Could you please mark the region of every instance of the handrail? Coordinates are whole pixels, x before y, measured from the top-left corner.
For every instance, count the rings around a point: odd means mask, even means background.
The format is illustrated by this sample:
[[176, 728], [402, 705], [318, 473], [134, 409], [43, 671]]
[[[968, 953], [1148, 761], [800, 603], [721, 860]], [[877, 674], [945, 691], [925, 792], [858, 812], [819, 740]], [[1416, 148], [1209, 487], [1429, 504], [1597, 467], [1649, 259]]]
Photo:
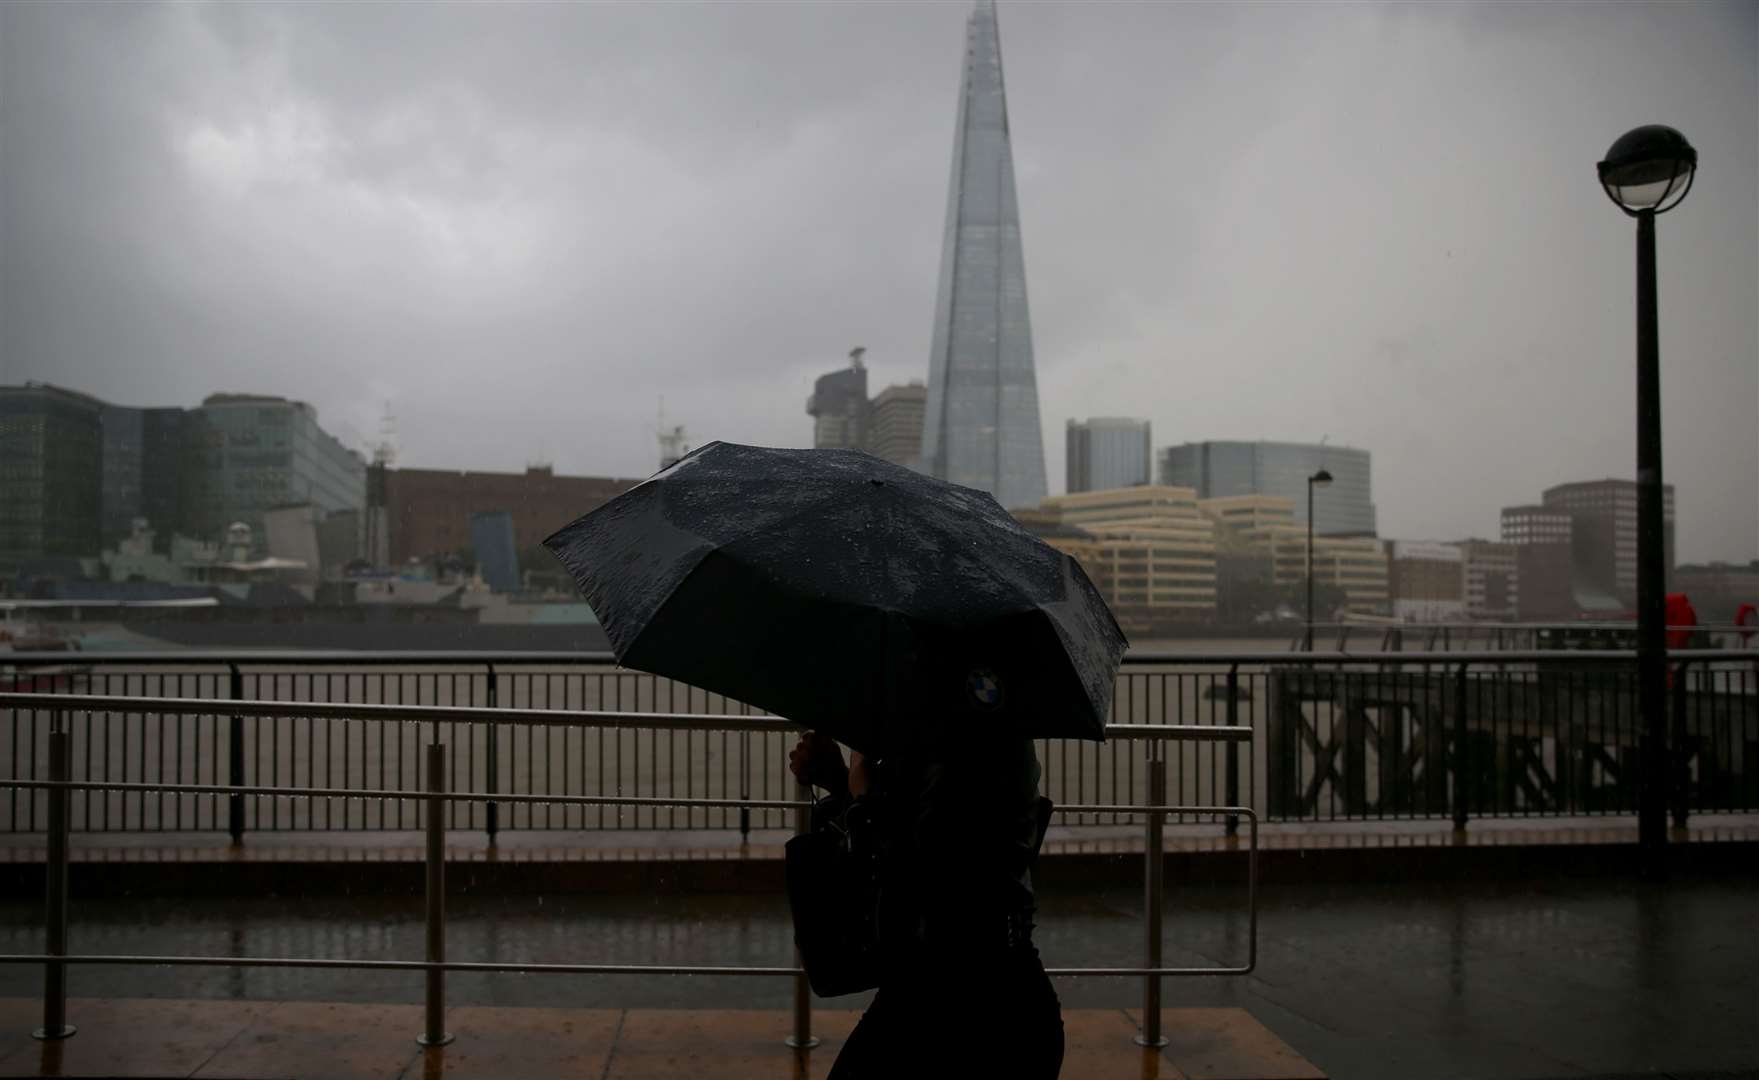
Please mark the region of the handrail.
[[[658, 805], [795, 809], [803, 829], [808, 801], [458, 792], [446, 790], [446, 746], [436, 739], [428, 745], [424, 790], [182, 784], [71, 780], [69, 733], [57, 719], [50, 733], [50, 780], [0, 779], [0, 787], [49, 791], [52, 824], [46, 863], [48, 951], [0, 955], [0, 964], [43, 964], [45, 1022], [36, 1037], [53, 1040], [69, 1037], [77, 1030], [66, 1022], [66, 969], [68, 964], [261, 967], [423, 971], [427, 979], [425, 1028], [417, 1041], [426, 1046], [443, 1045], [453, 1038], [444, 1031], [444, 972], [468, 972], [776, 976], [796, 979], [793, 1046], [813, 1046], [804, 969], [797, 967], [447, 962], [444, 947], [444, 804], [465, 801], [601, 805]], [[428, 956], [424, 961], [104, 954], [68, 955], [66, 945], [69, 796], [73, 790], [142, 791], [183, 794], [265, 795], [278, 797], [421, 800], [427, 804], [426, 887]], [[1248, 975], [1257, 965], [1257, 882], [1258, 814], [1246, 806], [1167, 805], [1164, 801], [1166, 760], [1160, 741], [1208, 738], [1231, 743], [1251, 738], [1250, 728], [1192, 725], [1112, 725], [1120, 737], [1147, 739], [1151, 775], [1150, 804], [1075, 804], [1054, 808], [1059, 813], [1110, 812], [1145, 816], [1147, 964], [1139, 967], [1051, 968], [1051, 975], [1141, 977], [1144, 981], [1144, 1045], [1159, 1045], [1159, 980], [1165, 976]], [[1167, 815], [1177, 813], [1248, 819], [1250, 826], [1247, 860], [1248, 957], [1242, 966], [1170, 967], [1160, 964], [1163, 847], [1161, 825]], [[238, 711], [300, 715], [309, 704], [333, 705], [351, 715], [405, 716], [422, 722], [439, 715], [471, 714], [495, 718], [522, 710], [119, 697], [69, 698], [61, 695], [0, 693], [0, 705], [64, 714], [78, 711], [193, 712]], [[678, 723], [693, 719], [709, 729], [743, 716], [669, 714]], [[575, 713], [575, 722], [609, 721], [620, 724], [636, 713]], [[791, 726], [768, 720], [767, 728]]]
[[[180, 650], [176, 651], [66, 651], [7, 653], [5, 663], [21, 670], [41, 666], [88, 665], [215, 667], [230, 665], [421, 667], [440, 664], [525, 666], [564, 665], [619, 667], [613, 654], [602, 651], [544, 651], [522, 652], [470, 651], [241, 650], [235, 651]], [[1414, 666], [1447, 663], [1535, 663], [1548, 662], [1627, 663], [1636, 661], [1636, 650], [1494, 650], [1418, 652], [1400, 651], [1309, 651], [1187, 652], [1176, 650], [1132, 651], [1123, 656], [1122, 667], [1170, 664], [1204, 666], [1240, 663], [1308, 666], [1335, 663], [1367, 663]], [[1759, 649], [1668, 649], [1667, 656], [1674, 661], [1724, 661], [1759, 660]], [[637, 669], [619, 668], [623, 672], [648, 674]]]
[[[648, 729], [738, 731], [786, 733], [808, 729], [808, 725], [775, 717], [698, 713], [652, 713], [599, 710], [525, 709], [493, 707], [311, 702], [218, 698], [183, 698], [123, 695], [73, 695], [32, 692], [0, 692], [0, 708], [59, 711], [156, 713], [166, 715], [293, 716], [336, 719], [368, 719], [414, 723], [483, 723], [504, 722], [535, 726], [583, 726], [613, 729]], [[1250, 741], [1251, 729], [1247, 726], [1174, 724], [1112, 724], [1105, 727], [1107, 737], [1169, 741]]]

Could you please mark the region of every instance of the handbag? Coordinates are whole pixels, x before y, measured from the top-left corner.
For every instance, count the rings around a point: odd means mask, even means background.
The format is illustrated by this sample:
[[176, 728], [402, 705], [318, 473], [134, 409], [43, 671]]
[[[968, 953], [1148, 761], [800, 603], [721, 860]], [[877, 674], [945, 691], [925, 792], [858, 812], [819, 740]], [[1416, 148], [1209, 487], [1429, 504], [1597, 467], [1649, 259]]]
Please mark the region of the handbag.
[[868, 812], [863, 806], [825, 799], [814, 806], [812, 830], [794, 837], [785, 843], [785, 875], [797, 946], [811, 989], [820, 996], [833, 997], [877, 988], [881, 967], [877, 916], [879, 888], [878, 855], [851, 840], [863, 824], [848, 817]]

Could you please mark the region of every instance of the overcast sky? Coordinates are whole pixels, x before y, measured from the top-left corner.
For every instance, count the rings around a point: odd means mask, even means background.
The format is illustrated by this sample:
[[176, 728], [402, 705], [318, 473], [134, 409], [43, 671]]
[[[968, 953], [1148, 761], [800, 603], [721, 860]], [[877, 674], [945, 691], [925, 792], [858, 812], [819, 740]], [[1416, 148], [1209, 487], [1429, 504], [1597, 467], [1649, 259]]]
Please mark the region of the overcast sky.
[[[926, 376], [966, 4], [752, 3], [546, 6], [359, 4], [165, 6], [0, 3], [0, 381], [49, 380], [126, 404], [193, 404], [214, 390], [277, 393], [313, 402], [325, 426], [356, 446], [374, 438], [389, 400], [405, 465], [514, 470], [540, 458], [569, 473], [644, 475], [655, 467], [658, 400], [693, 439], [808, 445], [810, 382], [864, 344], [874, 386]], [[1759, 546], [1759, 4], [1002, 4], [1000, 17], [1050, 478], [1061, 490], [1064, 421], [1096, 414], [1151, 417], [1156, 445], [1211, 438], [1320, 440], [1370, 449], [1382, 535], [1420, 540], [1496, 535], [1499, 509], [1565, 480], [1634, 475], [1634, 227], [1598, 191], [1593, 165], [1621, 132], [1644, 122], [1678, 126], [1701, 151], [1702, 175], [1684, 206], [1659, 221], [1665, 466], [1678, 491], [1680, 558], [1751, 560]]]

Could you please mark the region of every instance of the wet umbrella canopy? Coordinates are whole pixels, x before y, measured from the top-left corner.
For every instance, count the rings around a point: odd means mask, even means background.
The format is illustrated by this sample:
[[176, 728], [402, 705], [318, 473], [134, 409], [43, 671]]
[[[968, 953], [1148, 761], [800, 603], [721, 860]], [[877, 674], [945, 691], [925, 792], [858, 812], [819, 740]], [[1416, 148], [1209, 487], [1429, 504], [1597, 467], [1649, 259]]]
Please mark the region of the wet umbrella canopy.
[[600, 618], [620, 662], [739, 699], [832, 735], [861, 751], [880, 752], [925, 739], [1003, 734], [1101, 739], [1125, 638], [1080, 565], [1027, 532], [988, 494], [936, 480], [857, 451], [771, 449], [711, 442], [637, 487], [560, 530], [544, 542], [566, 567]]

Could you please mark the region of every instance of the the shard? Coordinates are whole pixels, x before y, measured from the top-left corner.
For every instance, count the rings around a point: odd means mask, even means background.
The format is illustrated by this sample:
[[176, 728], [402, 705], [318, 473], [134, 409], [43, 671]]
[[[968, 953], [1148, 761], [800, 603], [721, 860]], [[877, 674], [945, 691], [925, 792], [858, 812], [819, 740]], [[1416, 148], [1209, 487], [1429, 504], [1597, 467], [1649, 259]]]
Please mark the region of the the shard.
[[995, 6], [990, 0], [979, 0], [969, 19], [937, 299], [922, 449], [923, 470], [939, 478], [988, 491], [1006, 508], [1036, 507], [1046, 494], [1045, 468], [1017, 200]]

